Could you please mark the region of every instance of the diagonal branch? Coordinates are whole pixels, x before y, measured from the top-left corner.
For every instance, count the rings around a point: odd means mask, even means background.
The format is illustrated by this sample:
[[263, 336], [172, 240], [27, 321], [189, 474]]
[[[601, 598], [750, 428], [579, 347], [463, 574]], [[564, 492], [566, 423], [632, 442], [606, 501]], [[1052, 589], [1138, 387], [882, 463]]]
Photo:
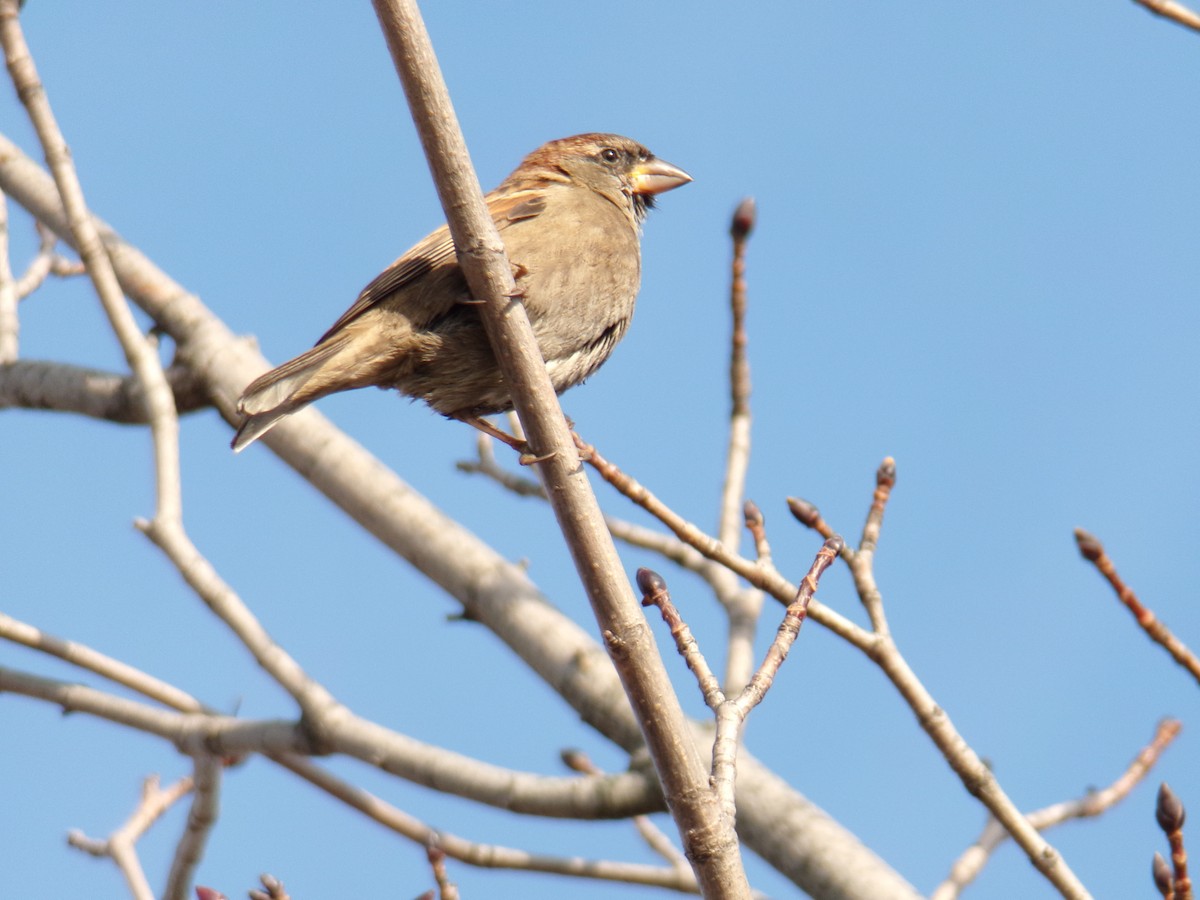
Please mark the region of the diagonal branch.
[[182, 506], [178, 448], [178, 422], [171, 391], [152, 342], [142, 334], [127, 304], [94, 220], [89, 212], [67, 144], [57, 124], [20, 27], [17, 0], [0, 0], [0, 39], [10, 76], [37, 134], [52, 173], [73, 240], [133, 373], [141, 383], [153, 437], [157, 491], [155, 519], [164, 522], [180, 522]]
[[1150, 12], [1193, 30], [1200, 31], [1200, 15], [1184, 5], [1173, 0], [1133, 0]]
[[512, 301], [518, 292], [501, 241], [485, 205], [435, 55], [414, 0], [375, 0], [375, 6], [430, 164], [462, 268], [474, 298], [480, 301], [484, 324], [530, 444], [541, 459], [538, 468], [609, 651], [629, 697], [672, 813], [706, 897], [745, 897], [750, 895], [732, 822], [721, 811], [647, 623], [635, 599], [577, 454], [522, 304]]
[[[1085, 796], [1071, 801], [1064, 801], [1029, 813], [1025, 816], [1036, 829], [1044, 830], [1073, 819], [1099, 816], [1123, 800], [1138, 783], [1147, 775], [1162, 753], [1178, 734], [1182, 726], [1177, 720], [1165, 720], [1160, 723], [1150, 744], [1143, 748], [1117, 780], [1103, 790], [1089, 790]], [[994, 818], [990, 818], [978, 840], [956, 860], [947, 879], [931, 894], [931, 900], [956, 900], [963, 889], [977, 877], [995, 850], [1010, 837]]]

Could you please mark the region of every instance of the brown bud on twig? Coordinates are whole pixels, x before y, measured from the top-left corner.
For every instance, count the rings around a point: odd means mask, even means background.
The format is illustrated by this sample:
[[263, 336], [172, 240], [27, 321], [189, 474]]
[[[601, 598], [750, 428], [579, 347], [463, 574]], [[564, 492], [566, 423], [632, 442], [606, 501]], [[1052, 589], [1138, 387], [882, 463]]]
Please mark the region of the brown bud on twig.
[[763, 526], [765, 521], [760, 508], [751, 500], [747, 500], [744, 505], [744, 515], [746, 527], [750, 529]]
[[745, 240], [752, 231], [756, 223], [756, 203], [752, 197], [747, 197], [742, 200], [736, 208], [732, 218], [730, 232], [734, 240]]
[[1160, 853], [1155, 852], [1152, 864], [1152, 876], [1158, 890], [1163, 897], [1169, 896], [1173, 891], [1174, 886], [1171, 869]]
[[897, 476], [895, 459], [890, 456], [884, 459], [877, 470], [876, 476], [877, 486], [890, 488], [895, 485]]
[[788, 496], [787, 501], [789, 509], [794, 517], [802, 524], [809, 528], [815, 528], [820, 519], [820, 513], [816, 506], [803, 499]]
[[1078, 548], [1082, 556], [1090, 562], [1096, 562], [1104, 552], [1103, 547], [1099, 540], [1094, 536], [1088, 532], [1080, 528], [1076, 528], [1074, 533]]
[[845, 541], [840, 535], [834, 534], [824, 542], [824, 548], [828, 549], [834, 557], [839, 555], [845, 547]]
[[659, 574], [647, 568], [639, 568], [636, 575], [637, 584], [643, 595], [642, 606], [650, 606], [656, 603], [659, 596], [667, 591], [666, 581]]
[[1168, 835], [1183, 828], [1185, 817], [1185, 811], [1182, 803], [1165, 782], [1160, 785], [1157, 799], [1156, 810], [1156, 818], [1160, 828]]
[[580, 749], [576, 748], [565, 748], [560, 753], [560, 759], [567, 767], [573, 771], [588, 774], [593, 772], [594, 768], [588, 755]]

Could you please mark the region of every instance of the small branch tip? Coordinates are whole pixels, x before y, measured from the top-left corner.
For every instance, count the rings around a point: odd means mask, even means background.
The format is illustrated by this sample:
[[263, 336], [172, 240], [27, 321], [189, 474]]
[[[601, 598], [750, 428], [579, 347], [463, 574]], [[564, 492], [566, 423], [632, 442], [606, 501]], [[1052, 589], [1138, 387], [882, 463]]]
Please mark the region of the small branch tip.
[[1155, 852], [1152, 864], [1152, 877], [1159, 892], [1164, 898], [1172, 893], [1174, 888], [1171, 868], [1159, 852]]
[[636, 575], [637, 586], [643, 595], [642, 606], [655, 605], [659, 596], [667, 590], [666, 582], [659, 574], [648, 568], [639, 568]]
[[1076, 528], [1074, 532], [1075, 539], [1079, 550], [1082, 556], [1087, 560], [1094, 563], [1103, 555], [1104, 551], [1103, 546], [1097, 538], [1088, 532], [1081, 528]]
[[744, 505], [744, 516], [747, 528], [764, 525], [764, 518], [761, 510], [753, 500], [747, 500]]
[[820, 513], [816, 506], [803, 499], [792, 497], [787, 497], [787, 504], [791, 513], [800, 523], [809, 528], [815, 528], [820, 519]]
[[1185, 819], [1185, 811], [1182, 803], [1164, 781], [1159, 788], [1156, 806], [1156, 818], [1160, 828], [1167, 834], [1179, 831], [1183, 826]]
[[883, 487], [892, 487], [895, 485], [897, 476], [895, 459], [889, 456], [883, 460], [878, 469], [876, 475], [877, 485]]
[[730, 232], [734, 240], [745, 240], [755, 228], [757, 212], [755, 200], [751, 197], [746, 197], [739, 203], [732, 216]]
[[579, 773], [588, 774], [592, 772], [593, 768], [590, 759], [586, 753], [580, 749], [576, 748], [565, 748], [560, 753], [560, 759], [568, 769]]

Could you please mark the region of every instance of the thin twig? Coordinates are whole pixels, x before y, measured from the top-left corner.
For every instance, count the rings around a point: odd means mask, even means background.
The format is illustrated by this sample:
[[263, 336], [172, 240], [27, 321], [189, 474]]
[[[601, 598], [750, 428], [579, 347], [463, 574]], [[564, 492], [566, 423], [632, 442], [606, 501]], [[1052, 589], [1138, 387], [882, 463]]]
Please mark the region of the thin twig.
[[0, 613], [0, 638], [40, 651], [89, 671], [181, 712], [203, 712], [206, 708], [191, 695], [134, 667], [92, 649], [85, 645], [48, 634], [32, 626]]
[[[1159, 725], [1151, 742], [1141, 750], [1122, 774], [1111, 784], [1102, 790], [1090, 791], [1080, 798], [1055, 804], [1027, 814], [1027, 818], [1036, 829], [1044, 830], [1074, 819], [1100, 816], [1127, 797], [1133, 788], [1145, 777], [1167, 747], [1179, 733], [1182, 724], [1175, 720], [1164, 720]], [[930, 900], [955, 900], [965, 888], [976, 879], [997, 848], [1009, 838], [1008, 833], [990, 818], [979, 838], [954, 863], [947, 878], [932, 894]]]
[[896, 481], [896, 465], [893, 458], [887, 457], [878, 468], [876, 474], [876, 487], [864, 527], [859, 549], [845, 558], [855, 580], [856, 590], [870, 618], [873, 631], [879, 635], [888, 634], [888, 627], [881, 595], [874, 578], [873, 561], [882, 527], [883, 518], [887, 503]]
[[313, 739], [320, 743], [324, 731], [332, 727], [332, 720], [341, 714], [342, 707], [325, 688], [306, 674], [297, 662], [276, 643], [240, 597], [193, 544], [179, 520], [157, 518], [151, 521], [137, 520], [134, 524], [163, 551], [198, 597], [228, 626], [259, 663], [296, 701], [304, 715], [306, 725], [313, 730]]
[[[739, 549], [742, 504], [750, 458], [752, 417], [750, 403], [751, 385], [746, 324], [747, 298], [745, 275], [745, 254], [748, 241], [755, 225], [756, 211], [753, 198], [746, 198], [737, 207], [731, 219], [730, 235], [733, 247], [730, 282], [731, 331], [729, 372], [730, 412], [725, 472], [718, 518], [717, 537], [731, 553]], [[728, 569], [718, 568], [707, 577], [717, 598], [725, 608], [728, 619], [727, 656], [723, 683], [726, 693], [734, 694], [745, 685], [753, 669], [754, 641], [763, 604], [762, 592], [755, 588], [739, 589], [736, 575]]]
[[1121, 603], [1128, 609], [1147, 636], [1167, 650], [1177, 663], [1186, 669], [1200, 683], [1200, 659], [1150, 610], [1142, 605], [1135, 593], [1119, 576], [1111, 559], [1098, 539], [1082, 529], [1075, 529], [1075, 537], [1080, 553], [1087, 561], [1091, 562], [1112, 587]]
[[17, 0], [0, 0], [0, 36], [10, 77], [36, 131], [54, 179], [80, 256], [132, 371], [141, 382], [153, 438], [156, 480], [155, 520], [177, 522], [181, 520], [181, 492], [178, 445], [178, 422], [171, 393], [154, 345], [140, 331], [118, 283], [113, 267], [88, 208], [69, 150], [56, 121], [21, 30]]
[[[695, 884], [691, 868], [685, 857], [665, 833], [657, 827], [649, 816], [639, 815], [632, 818], [633, 824], [648, 847], [670, 864], [675, 871], [687, 875], [692, 884]], [[590, 775], [605, 775], [604, 771], [597, 766], [584, 751], [577, 749], [569, 749], [562, 752], [561, 757], [565, 764], [573, 770]]]
[[[716, 573], [722, 571], [688, 545], [674, 537], [616, 517], [605, 515], [605, 522], [613, 538], [628, 545], [655, 552], [665, 559], [699, 575], [707, 581]], [[470, 474], [478, 474], [490, 479], [506, 490], [523, 497], [535, 497], [544, 501], [548, 499], [544, 488], [540, 483], [505, 468], [496, 460], [493, 438], [480, 432], [476, 438], [477, 456], [476, 460], [461, 460], [455, 463], [458, 470]], [[3, 392], [3, 380], [0, 378], [0, 392]]]
[[1149, 11], [1183, 26], [1200, 32], [1200, 15], [1174, 0], [1133, 0]]
[[18, 292], [11, 268], [9, 234], [8, 201], [6, 196], [0, 191], [0, 366], [15, 362], [19, 355], [19, 341]]
[[[938, 704], [913, 671], [887, 631], [866, 631], [815, 600], [809, 606], [808, 615], [864, 651], [892, 682], [969, 793], [978, 798], [1003, 825], [1039, 871], [1066, 897], [1077, 900], [1091, 896], [1059, 853], [1030, 826], [984, 762], [957, 731], [944, 708]], [[620, 492], [656, 517], [680, 537], [709, 558], [727, 566], [780, 601], [790, 603], [797, 589], [776, 573], [766, 571], [734, 553], [670, 509], [642, 485], [599, 454], [576, 434], [575, 438], [582, 457]], [[864, 565], [854, 553], [848, 556], [842, 552], [852, 570], [861, 601], [868, 605], [867, 597], [878, 597], [878, 613], [883, 611], [872, 568], [873, 553], [866, 556]]]
[[817, 554], [808, 572], [802, 580], [794, 598], [785, 610], [785, 614], [774, 639], [757, 671], [735, 702], [743, 717], [763, 700], [782, 664], [799, 634], [822, 575], [837, 557], [844, 543], [840, 536], [834, 535], [826, 541]]
[[452, 857], [471, 866], [542, 872], [561, 875], [648, 885], [689, 893], [698, 893], [694, 874], [686, 863], [684, 870], [602, 860], [550, 856], [502, 846], [477, 843], [431, 827], [367, 791], [345, 782], [307, 759], [291, 754], [271, 759], [387, 828], [417, 843], [424, 844], [436, 833], [439, 846]]
[[[55, 255], [53, 251], [57, 244], [57, 236], [40, 221], [35, 221], [35, 227], [39, 236], [39, 247], [37, 253], [27, 266], [25, 271], [16, 281], [17, 296], [19, 300], [24, 300], [35, 292], [55, 269], [55, 260], [63, 260]], [[80, 274], [87, 274], [84, 268]]]
[[746, 686], [735, 699], [729, 699], [706, 662], [693, 635], [672, 601], [664, 579], [649, 569], [639, 569], [637, 576], [638, 585], [643, 594], [642, 605], [656, 605], [670, 630], [678, 651], [696, 677], [706, 704], [716, 714], [716, 733], [713, 746], [712, 781], [726, 815], [732, 819], [736, 817], [735, 792], [737, 754], [742, 727], [750, 711], [762, 701], [798, 635], [821, 575], [837, 557], [842, 540], [835, 536], [823, 546], [788, 608], [764, 660]]
[[219, 791], [224, 763], [220, 758], [206, 754], [193, 758], [193, 796], [184, 832], [177, 844], [163, 896], [168, 900], [184, 900], [188, 893], [196, 870], [202, 858], [207, 840], [217, 820], [219, 805]]
[[1174, 900], [1193, 900], [1192, 884], [1188, 870], [1188, 860], [1182, 831], [1185, 820], [1185, 812], [1182, 802], [1164, 781], [1158, 792], [1155, 812], [1157, 823], [1168, 839], [1171, 853], [1171, 895]]
[[[574, 437], [582, 459], [594, 468], [615, 489], [663, 523], [680, 539], [710, 560], [729, 569], [786, 605], [791, 602], [798, 588], [774, 569], [766, 569], [732, 551], [670, 508], [645, 487], [600, 454], [596, 447], [575, 433]], [[859, 648], [869, 650], [874, 644], [870, 633], [824, 604], [814, 601], [809, 607], [809, 616]]]
[[437, 844], [436, 835], [426, 845], [426, 854], [432, 870], [437, 888], [437, 895], [440, 900], [459, 900], [459, 893], [457, 887], [449, 878], [445, 864], [446, 853]]
[[128, 820], [105, 839], [90, 838], [77, 829], [68, 834], [68, 844], [94, 856], [111, 858], [123, 875], [134, 900], [155, 900], [136, 853], [136, 843], [145, 832], [175, 803], [192, 790], [194, 779], [185, 776], [166, 789], [160, 788], [158, 776], [150, 776], [144, 781], [139, 804]]
[[750, 368], [747, 353], [748, 340], [745, 323], [747, 305], [745, 275], [745, 249], [755, 221], [755, 206], [752, 198], [746, 198], [738, 206], [732, 218], [731, 233], [733, 248], [730, 300], [732, 319], [729, 382], [731, 401], [730, 423], [725, 474], [717, 533], [718, 539], [732, 550], [736, 550], [740, 539], [741, 510], [750, 455], [750, 437], [751, 415], [749, 400], [751, 391]]
[[725, 699], [720, 683], [709, 666], [690, 629], [671, 600], [665, 580], [658, 573], [646, 568], [639, 568], [636, 578], [638, 586], [642, 593], [642, 606], [656, 606], [668, 628], [678, 652], [696, 678], [706, 705], [715, 712]]
[[470, 474], [482, 474], [517, 496], [538, 498], [544, 500], [548, 499], [544, 488], [541, 483], [505, 469], [497, 461], [494, 450], [494, 440], [489, 435], [479, 432], [476, 438], [477, 460], [461, 460], [456, 463], [457, 470]]

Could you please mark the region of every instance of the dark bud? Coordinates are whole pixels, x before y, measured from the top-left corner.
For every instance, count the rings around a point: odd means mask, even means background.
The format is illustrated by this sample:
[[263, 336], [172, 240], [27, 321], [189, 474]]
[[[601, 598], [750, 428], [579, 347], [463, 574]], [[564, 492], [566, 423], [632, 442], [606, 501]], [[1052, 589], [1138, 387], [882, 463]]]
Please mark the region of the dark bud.
[[1160, 853], [1155, 852], [1152, 864], [1152, 873], [1155, 884], [1160, 894], [1165, 897], [1172, 893], [1174, 887], [1171, 869]]
[[647, 568], [639, 568], [636, 575], [636, 582], [643, 595], [642, 603], [644, 606], [653, 604], [653, 597], [660, 592], [665, 592], [667, 588], [665, 580], [657, 573]]
[[810, 528], [815, 528], [821, 516], [817, 507], [805, 500], [799, 498], [789, 497], [787, 503], [792, 515], [802, 524]]
[[880, 465], [876, 474], [877, 485], [881, 487], [886, 487], [890, 488], [895, 485], [897, 476], [895, 459], [891, 457], [887, 457]]
[[762, 526], [764, 523], [764, 518], [760, 508], [751, 500], [747, 500], [744, 505], [744, 516], [747, 527]]
[[1161, 829], [1168, 834], [1182, 829], [1185, 818], [1185, 813], [1183, 805], [1179, 799], [1164, 781], [1160, 786], [1157, 799], [1156, 812], [1157, 821]]
[[735, 210], [732, 218], [730, 232], [734, 240], [743, 240], [747, 238], [755, 227], [757, 214], [755, 200], [751, 197], [747, 197], [741, 201]]
[[1099, 540], [1089, 533], [1080, 528], [1076, 528], [1074, 533], [1077, 545], [1080, 552], [1083, 557], [1090, 562], [1096, 562], [1104, 552], [1103, 547]]
[[841, 553], [845, 546], [845, 540], [839, 535], [835, 534], [826, 540], [825, 546], [836, 555]]

